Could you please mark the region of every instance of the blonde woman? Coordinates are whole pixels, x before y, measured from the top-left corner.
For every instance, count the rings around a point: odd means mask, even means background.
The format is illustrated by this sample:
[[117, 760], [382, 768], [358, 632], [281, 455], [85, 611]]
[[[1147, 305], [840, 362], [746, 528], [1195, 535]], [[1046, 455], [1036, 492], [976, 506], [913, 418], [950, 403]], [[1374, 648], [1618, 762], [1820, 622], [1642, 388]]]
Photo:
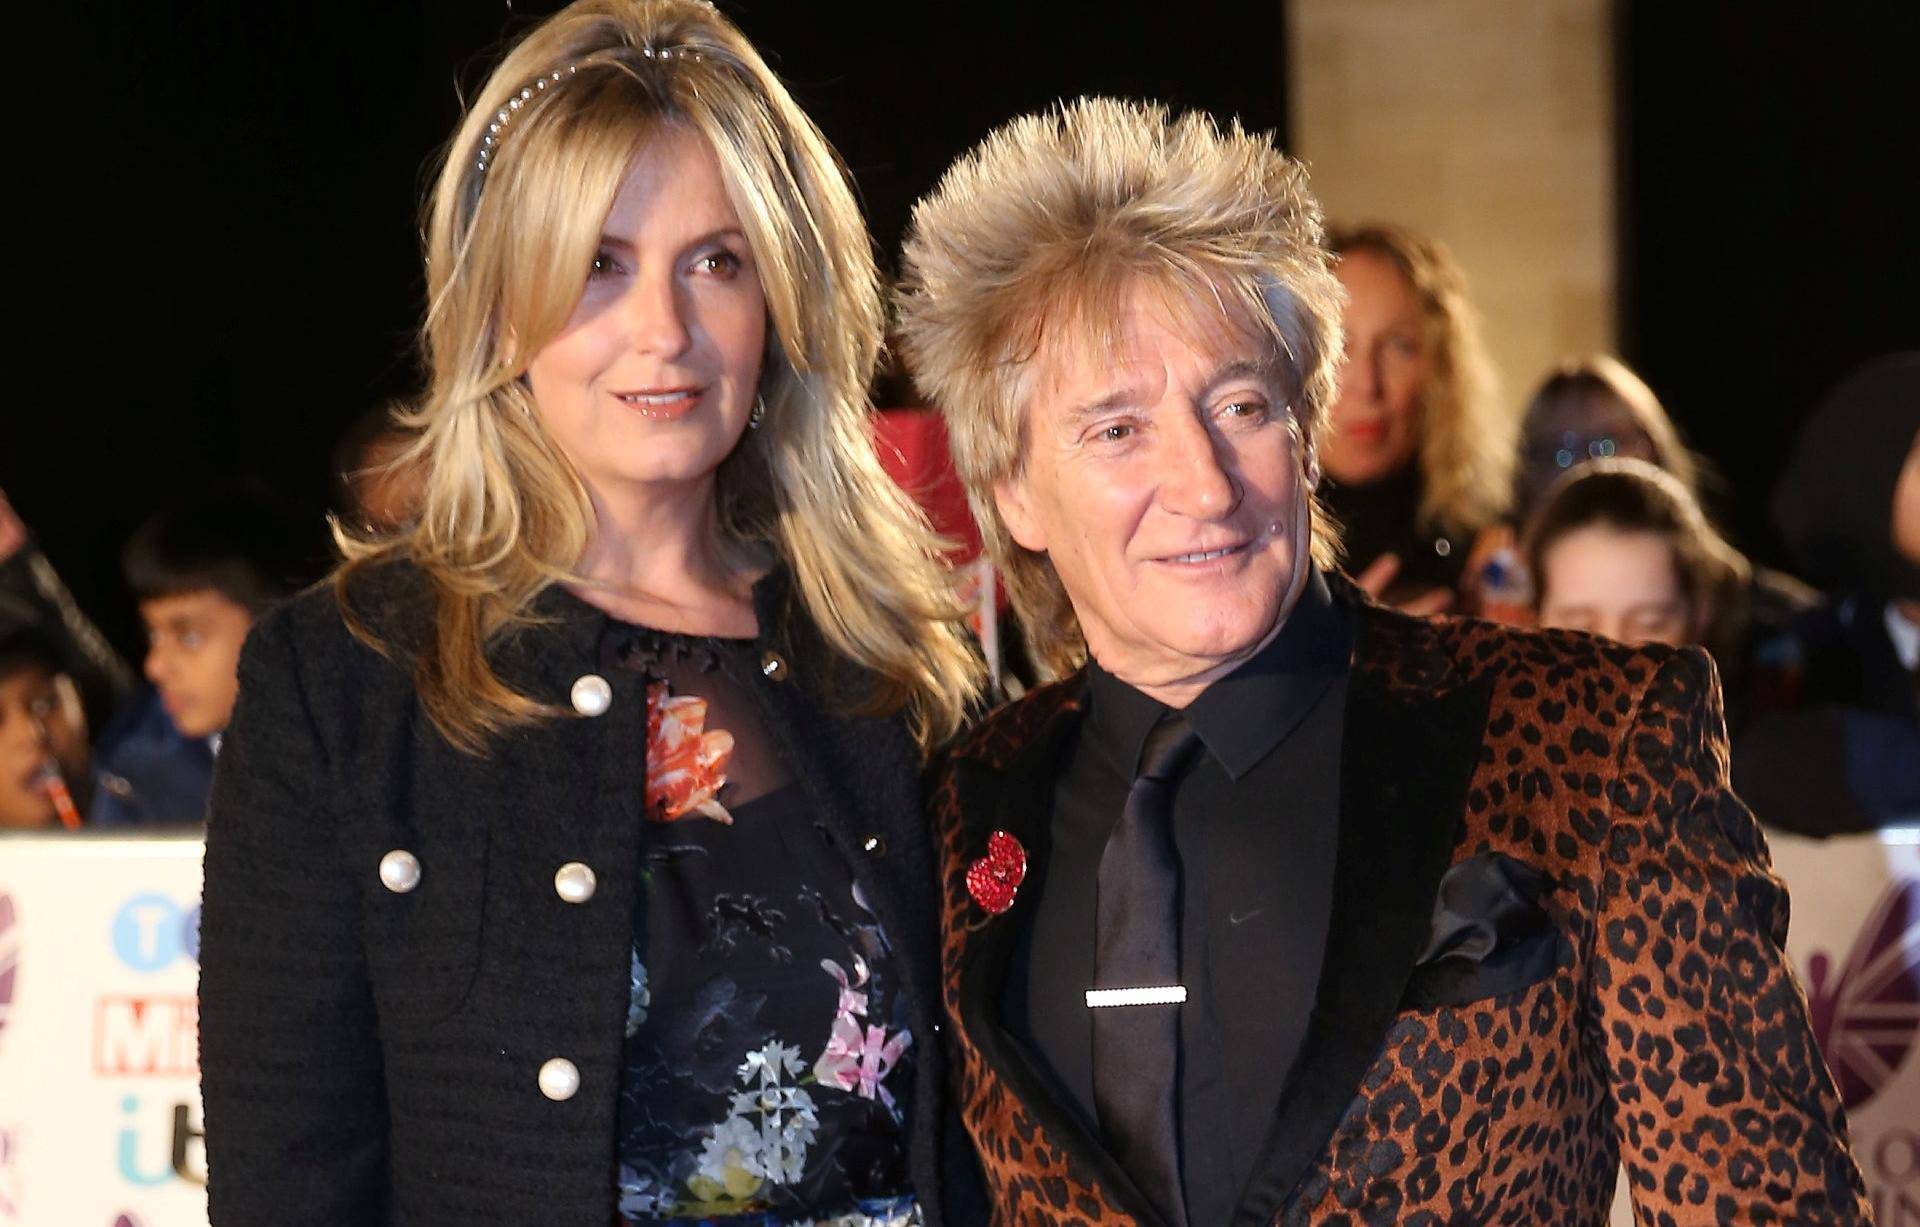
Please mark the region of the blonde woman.
[[1453, 606], [1462, 588], [1471, 589], [1477, 562], [1507, 540], [1498, 530], [1510, 504], [1517, 451], [1517, 421], [1495, 399], [1493, 375], [1461, 268], [1438, 241], [1400, 227], [1374, 224], [1331, 231], [1329, 241], [1347, 300], [1342, 320], [1347, 344], [1329, 433], [1320, 451], [1328, 480], [1322, 496], [1344, 533], [1347, 565], [1367, 590], [1413, 612], [1432, 613]]
[[862, 400], [881, 330], [869, 242], [834, 154], [743, 37], [709, 6], [685, 0], [584, 0], [534, 29], [504, 58], [453, 138], [428, 217], [427, 392], [409, 417], [422, 485], [414, 519], [388, 537], [345, 536], [336, 580], [266, 617], [249, 642], [209, 823], [203, 929], [202, 1034], [211, 1213], [214, 1224], [932, 1223], [942, 1221], [941, 1108], [930, 858], [916, 783], [921, 750], [953, 733], [978, 682], [934, 559], [936, 541], [876, 465]]

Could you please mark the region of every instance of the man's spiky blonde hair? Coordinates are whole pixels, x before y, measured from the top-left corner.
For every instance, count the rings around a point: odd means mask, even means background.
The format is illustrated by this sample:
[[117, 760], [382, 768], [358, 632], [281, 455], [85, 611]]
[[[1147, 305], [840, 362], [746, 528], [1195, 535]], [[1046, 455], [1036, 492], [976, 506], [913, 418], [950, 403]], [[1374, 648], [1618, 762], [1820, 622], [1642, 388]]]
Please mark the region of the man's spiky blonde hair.
[[[1068, 673], [1085, 659], [1085, 644], [1064, 589], [1046, 558], [1013, 543], [994, 501], [994, 484], [1020, 475], [1036, 362], [1086, 344], [1112, 346], [1129, 293], [1144, 288], [1249, 329], [1271, 342], [1301, 436], [1311, 447], [1334, 399], [1342, 294], [1324, 247], [1320, 207], [1308, 191], [1305, 171], [1265, 137], [1193, 112], [1174, 116], [1164, 106], [1083, 97], [1003, 125], [958, 161], [913, 212], [898, 300], [901, 351], [917, 384], [946, 417], [955, 462], [991, 557], [1002, 572], [1040, 664], [1051, 674]], [[1313, 552], [1321, 566], [1332, 566], [1338, 541], [1330, 521], [1315, 508]]]

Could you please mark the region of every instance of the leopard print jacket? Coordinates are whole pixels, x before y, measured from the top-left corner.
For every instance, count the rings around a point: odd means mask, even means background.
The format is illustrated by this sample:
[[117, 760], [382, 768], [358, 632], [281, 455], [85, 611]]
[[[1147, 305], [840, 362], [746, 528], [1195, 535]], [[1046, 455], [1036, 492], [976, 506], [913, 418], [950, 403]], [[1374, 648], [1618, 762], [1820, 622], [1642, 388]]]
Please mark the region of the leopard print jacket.
[[[1782, 953], [1789, 905], [1752, 815], [1729, 790], [1726, 740], [1714, 667], [1698, 649], [1631, 648], [1578, 634], [1522, 631], [1469, 620], [1422, 622], [1361, 602], [1343, 752], [1339, 865], [1325, 974], [1302, 1056], [1282, 1090], [1275, 1135], [1235, 1224], [1436, 1227], [1441, 1224], [1604, 1225], [1622, 1163], [1640, 1224], [1862, 1224], [1871, 1218], [1840, 1102], [1810, 1030], [1804, 998]], [[1082, 678], [1040, 689], [991, 716], [948, 756], [935, 778], [932, 811], [941, 864], [943, 980], [960, 1106], [1002, 1227], [1157, 1221], [1152, 1209], [1076, 1119], [1053, 1102], [996, 1013], [1008, 949], [1024, 908], [991, 915], [968, 893], [967, 872], [1002, 829], [1042, 856], [1055, 750], [1070, 735], [1083, 699]], [[1451, 866], [1495, 852], [1543, 874], [1542, 907], [1565, 954], [1535, 983], [1473, 986], [1437, 1001], [1414, 991], [1438, 878]]]

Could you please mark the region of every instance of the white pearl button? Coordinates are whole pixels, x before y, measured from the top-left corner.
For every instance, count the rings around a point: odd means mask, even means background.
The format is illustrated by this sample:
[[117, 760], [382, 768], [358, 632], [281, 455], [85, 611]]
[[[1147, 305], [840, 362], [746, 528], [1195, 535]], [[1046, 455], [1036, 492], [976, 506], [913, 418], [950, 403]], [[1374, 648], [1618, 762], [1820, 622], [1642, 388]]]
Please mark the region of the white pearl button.
[[577, 1068], [570, 1060], [556, 1057], [545, 1062], [539, 1069], [538, 1080], [541, 1091], [550, 1100], [565, 1101], [578, 1092], [581, 1077]]
[[554, 877], [554, 886], [559, 898], [571, 904], [580, 904], [592, 899], [597, 887], [597, 877], [591, 867], [581, 862], [569, 862], [559, 868]]
[[589, 674], [576, 679], [571, 689], [571, 703], [576, 711], [585, 716], [596, 717], [607, 711], [611, 704], [612, 690], [607, 680], [599, 675]]
[[421, 866], [414, 854], [402, 849], [396, 849], [383, 856], [379, 865], [379, 875], [384, 887], [395, 893], [409, 893], [419, 885], [422, 874]]

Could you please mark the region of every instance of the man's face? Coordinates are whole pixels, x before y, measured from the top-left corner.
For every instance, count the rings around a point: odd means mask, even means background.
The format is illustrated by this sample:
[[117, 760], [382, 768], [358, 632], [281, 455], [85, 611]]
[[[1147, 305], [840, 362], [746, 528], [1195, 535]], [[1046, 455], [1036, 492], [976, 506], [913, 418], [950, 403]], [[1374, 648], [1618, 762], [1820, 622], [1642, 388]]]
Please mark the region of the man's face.
[[1036, 368], [1027, 420], [1023, 473], [996, 486], [996, 501], [1014, 539], [1026, 549], [1046, 552], [1069, 596], [1094, 659], [1124, 681], [1182, 705], [1271, 640], [1304, 580], [1309, 527], [1299, 445], [1283, 379], [1267, 342], [1212, 309], [1170, 311], [1163, 297], [1136, 289], [1122, 314], [1115, 353], [1074, 353]]
[[247, 608], [211, 589], [142, 600], [139, 611], [150, 635], [144, 673], [158, 690], [166, 710], [179, 732], [189, 737], [208, 737], [225, 729], [238, 694], [237, 667], [241, 648], [253, 620]]
[[54, 825], [58, 815], [43, 778], [51, 763], [76, 789], [87, 768], [87, 736], [76, 690], [66, 678], [41, 663], [21, 663], [0, 674], [0, 828], [34, 828]]

